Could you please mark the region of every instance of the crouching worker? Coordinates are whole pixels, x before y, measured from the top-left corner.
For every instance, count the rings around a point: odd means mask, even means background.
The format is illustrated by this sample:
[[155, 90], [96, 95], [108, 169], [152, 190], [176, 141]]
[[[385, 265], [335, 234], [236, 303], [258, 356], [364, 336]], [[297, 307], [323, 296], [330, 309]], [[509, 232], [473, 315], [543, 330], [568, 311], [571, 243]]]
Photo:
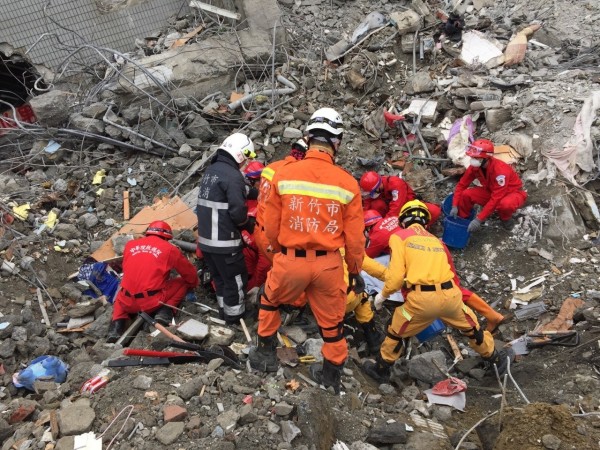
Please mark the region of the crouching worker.
[[388, 326], [386, 336], [376, 361], [366, 361], [363, 366], [365, 372], [380, 383], [389, 381], [391, 367], [404, 351], [404, 339], [415, 335], [426, 328], [438, 317], [446, 324], [455, 328], [469, 338], [469, 345], [486, 360], [497, 365], [500, 373], [505, 371], [507, 364], [506, 354], [495, 350], [493, 336], [481, 328], [473, 311], [463, 303], [461, 290], [453, 281], [454, 275], [442, 242], [425, 229], [431, 217], [425, 204], [414, 199], [403, 206], [399, 215], [400, 228], [390, 237], [389, 244], [391, 251], [391, 257], [383, 289], [375, 298], [374, 305], [378, 311], [388, 296], [402, 288], [405, 282], [408, 290], [405, 303], [395, 309], [391, 322]]
[[[196, 268], [182, 253], [177, 247], [168, 242], [173, 236], [171, 227], [165, 221], [155, 221], [150, 224], [145, 233], [145, 237], [129, 241], [125, 246], [123, 254], [123, 277], [120, 289], [115, 298], [112, 318], [106, 342], [116, 342], [125, 330], [126, 323], [130, 315], [141, 312], [152, 313], [156, 311], [155, 320], [164, 325], [170, 325], [174, 315], [172, 306], [176, 307], [181, 303], [187, 292], [198, 285], [198, 278]], [[170, 278], [170, 270], [175, 270], [181, 276]]]
[[[384, 338], [383, 334], [378, 328], [375, 321], [374, 314], [371, 303], [366, 292], [355, 293], [352, 289], [347, 295], [345, 315], [354, 312], [356, 321], [360, 324], [370, 354], [375, 354], [379, 353], [380, 346]], [[363, 262], [362, 269], [370, 275], [375, 276], [382, 273], [386, 270], [385, 267], [365, 255]], [[346, 263], [344, 261], [344, 281], [349, 285], [349, 277]], [[340, 249], [340, 253], [345, 256], [344, 249]]]

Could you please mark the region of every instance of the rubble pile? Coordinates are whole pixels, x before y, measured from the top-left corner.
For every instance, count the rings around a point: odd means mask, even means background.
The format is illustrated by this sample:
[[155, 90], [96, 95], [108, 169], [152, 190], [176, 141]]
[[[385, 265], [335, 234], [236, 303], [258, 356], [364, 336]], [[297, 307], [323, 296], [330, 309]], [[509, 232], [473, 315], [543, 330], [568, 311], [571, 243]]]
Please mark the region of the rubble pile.
[[[469, 0], [429, 1], [248, 0], [241, 9], [246, 27], [229, 17], [199, 9], [189, 16], [175, 18], [153, 36], [140, 36], [129, 54], [116, 53], [84, 80], [59, 71], [52, 90], [29, 99], [38, 123], [21, 123], [0, 138], [5, 156], [0, 164], [0, 438], [2, 450], [95, 448], [97, 437], [112, 448], [418, 449], [427, 448], [595, 448], [600, 441], [600, 359], [597, 349], [600, 325], [598, 176], [600, 77], [597, 26], [600, 10], [594, 1], [557, 0], [550, 2]], [[350, 318], [346, 331], [353, 350], [342, 375], [343, 395], [334, 396], [309, 380], [307, 363], [289, 361], [275, 374], [264, 376], [247, 369], [243, 328], [223, 326], [214, 316], [215, 297], [204, 287], [185, 302], [172, 331], [197, 344], [230, 346], [241, 363], [232, 365], [229, 354], [194, 363], [133, 367], [107, 367], [108, 362], [123, 357], [123, 346], [105, 342], [112, 306], [81, 278], [81, 267], [108, 245], [116, 259], [145, 208], [176, 197], [193, 220], [199, 173], [210, 160], [217, 144], [234, 129], [250, 135], [263, 162], [281, 158], [301, 135], [310, 114], [323, 105], [340, 110], [345, 122], [344, 141], [337, 162], [357, 176], [366, 170], [402, 175], [422, 198], [441, 204], [467, 166], [459, 149], [470, 136], [491, 138], [497, 146], [496, 152], [519, 169], [530, 196], [510, 232], [491, 219], [454, 258], [463, 283], [509, 317], [495, 337], [517, 351], [509, 382], [485, 376], [484, 364], [456, 333], [458, 355], [451, 353], [446, 336], [424, 343], [412, 342], [410, 358], [396, 362], [392, 384], [377, 385], [359, 369], [367, 350]], [[43, 355], [53, 355], [69, 367], [65, 380], [38, 377], [29, 389], [15, 386], [15, 375]], [[467, 383], [462, 404], [433, 402], [427, 391], [449, 374]], [[314, 327], [285, 326], [284, 334], [318, 360], [322, 341]], [[168, 344], [163, 336], [142, 327], [128, 347], [161, 350]], [[196, 238], [184, 225], [174, 233], [178, 245], [190, 252]], [[564, 341], [539, 332], [551, 322]], [[389, 311], [377, 319], [385, 324]], [[473, 424], [490, 415], [472, 431]]]

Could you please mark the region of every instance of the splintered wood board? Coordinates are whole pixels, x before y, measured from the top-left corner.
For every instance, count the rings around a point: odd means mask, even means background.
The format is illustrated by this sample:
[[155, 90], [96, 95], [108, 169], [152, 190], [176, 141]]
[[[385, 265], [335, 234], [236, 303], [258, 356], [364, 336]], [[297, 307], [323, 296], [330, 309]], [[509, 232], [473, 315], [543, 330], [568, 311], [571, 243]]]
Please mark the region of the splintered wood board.
[[148, 226], [151, 222], [161, 220], [166, 222], [171, 226], [173, 230], [190, 230], [197, 227], [197, 217], [194, 211], [177, 196], [173, 198], [164, 197], [152, 205], [145, 207], [101, 245], [91, 256], [97, 261], [105, 261], [117, 257], [113, 247], [112, 240], [115, 236], [131, 234], [137, 237], [142, 236]]

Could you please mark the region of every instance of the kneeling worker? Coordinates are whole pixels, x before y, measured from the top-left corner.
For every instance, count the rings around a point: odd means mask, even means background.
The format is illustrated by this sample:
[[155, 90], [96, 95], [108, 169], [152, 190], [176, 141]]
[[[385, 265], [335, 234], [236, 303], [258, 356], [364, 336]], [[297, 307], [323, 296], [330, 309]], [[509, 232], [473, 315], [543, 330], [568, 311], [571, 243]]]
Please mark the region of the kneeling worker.
[[404, 204], [399, 217], [400, 227], [390, 238], [391, 257], [382, 292], [377, 295], [374, 302], [375, 308], [379, 310], [388, 296], [401, 289], [406, 281], [408, 292], [405, 303], [395, 309], [393, 316], [376, 362], [366, 361], [363, 366], [366, 373], [379, 382], [389, 382], [390, 369], [394, 362], [402, 355], [404, 348], [404, 339], [415, 335], [426, 328], [438, 318], [468, 337], [470, 346], [486, 360], [497, 365], [501, 373], [507, 368], [506, 354], [495, 350], [493, 336], [481, 328], [473, 311], [463, 303], [461, 290], [453, 281], [454, 275], [442, 242], [424, 228], [430, 220], [430, 215], [426, 205], [416, 199]]
[[[155, 317], [156, 321], [164, 325], [169, 325], [173, 318], [173, 307], [177, 307], [184, 298], [188, 290], [195, 288], [198, 284], [198, 278], [196, 268], [182, 253], [179, 248], [168, 242], [173, 236], [171, 227], [165, 221], [155, 221], [150, 224], [145, 233], [145, 237], [129, 241], [125, 246], [123, 254], [123, 277], [120, 289], [115, 298], [113, 309], [112, 321], [109, 328], [107, 342], [116, 342], [123, 333], [130, 314], [135, 314], [141, 311], [151, 313], [158, 310]], [[170, 278], [171, 269], [177, 271], [180, 276], [175, 278]]]

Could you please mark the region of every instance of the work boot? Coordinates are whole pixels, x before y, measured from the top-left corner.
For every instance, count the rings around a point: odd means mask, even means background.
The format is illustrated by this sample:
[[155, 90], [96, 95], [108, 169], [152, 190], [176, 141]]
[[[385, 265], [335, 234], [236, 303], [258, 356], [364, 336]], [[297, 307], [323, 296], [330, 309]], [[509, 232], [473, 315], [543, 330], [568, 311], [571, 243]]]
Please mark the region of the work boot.
[[487, 369], [490, 375], [495, 375], [494, 365], [497, 365], [498, 374], [502, 375], [506, 372], [508, 365], [508, 358], [512, 362], [514, 358], [514, 353], [511, 351], [501, 350], [499, 351], [495, 349], [492, 355], [487, 358], [483, 358], [486, 363], [488, 367]]
[[341, 376], [343, 365], [336, 365], [325, 359], [323, 363], [315, 363], [310, 366], [309, 372], [313, 380], [326, 388], [332, 387], [337, 396], [340, 392], [340, 388]]
[[125, 331], [127, 319], [116, 319], [110, 323], [107, 335], [107, 340], [106, 338], [107, 343], [114, 343], [118, 341]]
[[157, 323], [167, 327], [171, 325], [174, 316], [172, 307], [167, 306], [162, 306], [157, 312], [154, 317]]
[[511, 217], [511, 218], [505, 221], [503, 219], [501, 222], [502, 227], [506, 230], [508, 231], [512, 231], [512, 230], [516, 224], [516, 223], [515, 219]]
[[364, 362], [362, 367], [364, 372], [380, 384], [388, 383], [390, 382], [391, 368], [394, 364], [384, 361], [381, 356], [382, 355], [378, 355], [375, 362], [371, 360], [367, 360]]
[[376, 327], [375, 320], [371, 319], [369, 322], [361, 324], [370, 354], [379, 354], [381, 344], [385, 337], [383, 333]]
[[279, 366], [276, 354], [276, 335], [266, 337], [258, 336], [258, 346], [250, 348], [249, 357], [250, 365], [253, 369], [264, 372], [275, 372], [278, 370]]

